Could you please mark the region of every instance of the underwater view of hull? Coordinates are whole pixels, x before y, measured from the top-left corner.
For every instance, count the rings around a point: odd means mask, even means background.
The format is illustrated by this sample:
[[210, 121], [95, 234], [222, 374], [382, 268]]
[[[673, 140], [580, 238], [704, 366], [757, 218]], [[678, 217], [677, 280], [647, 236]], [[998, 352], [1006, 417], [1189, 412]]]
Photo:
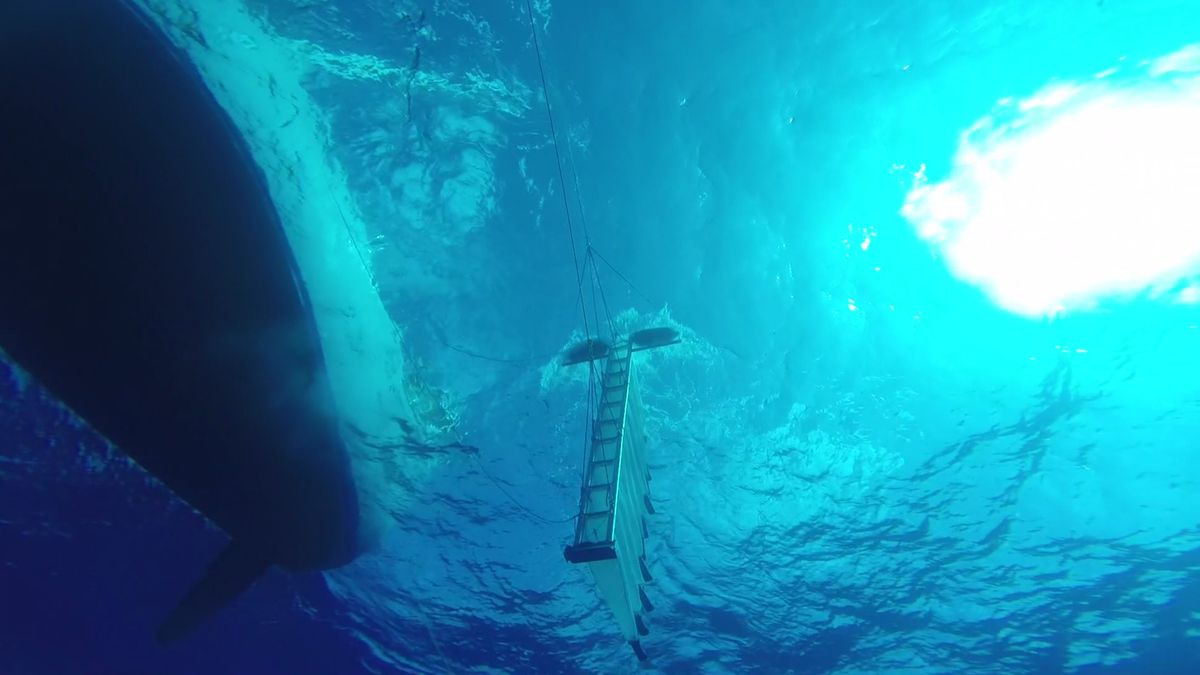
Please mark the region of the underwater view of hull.
[[117, 0], [81, 3], [20, 0], [0, 7], [0, 89], [21, 94], [8, 100], [0, 117], [7, 139], [0, 163], [0, 349], [100, 433], [232, 537], [233, 541], [163, 630], [163, 639], [174, 639], [225, 603], [273, 564], [292, 570], [321, 570], [345, 564], [358, 553], [358, 503], [308, 297], [264, 182], [243, 141], [187, 61], [135, 8]]

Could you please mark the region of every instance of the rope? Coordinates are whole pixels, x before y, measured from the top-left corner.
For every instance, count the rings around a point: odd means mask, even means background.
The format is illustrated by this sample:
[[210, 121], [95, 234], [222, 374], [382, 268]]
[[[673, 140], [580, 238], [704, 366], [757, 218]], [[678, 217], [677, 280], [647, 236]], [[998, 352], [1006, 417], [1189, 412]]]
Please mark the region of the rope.
[[573, 152], [573, 147], [568, 138], [567, 153], [575, 190], [577, 210], [584, 233], [587, 250], [585, 260], [585, 270], [590, 262], [591, 263], [593, 286], [593, 308], [597, 307], [595, 293], [598, 288], [609, 330], [610, 337], [616, 335], [615, 325], [605, 297], [603, 286], [593, 257], [594, 248], [591, 242], [586, 217], [586, 212], [582, 200], [582, 191]]
[[[587, 227], [586, 214], [582, 203], [580, 183], [573, 154], [573, 146], [569, 141], [567, 144], [567, 152], [575, 189], [575, 193], [577, 205], [577, 209], [580, 215], [581, 224], [584, 230], [586, 238], [588, 232]], [[590, 237], [588, 237], [588, 243], [590, 248]]]
[[484, 354], [457, 345], [450, 342], [442, 325], [431, 318], [428, 323], [431, 329], [433, 337], [446, 348], [465, 356], [496, 363], [508, 365], [524, 365], [534, 361], [545, 361], [558, 355], [560, 351], [535, 354], [523, 358], [519, 357], [506, 357]]
[[[590, 268], [590, 281], [595, 326], [598, 335], [601, 323], [599, 313], [602, 306], [610, 337], [615, 339], [616, 333], [615, 325], [595, 260], [598, 256], [623, 281], [653, 308], [654, 304], [643, 294], [593, 247], [583, 204], [579, 178], [571, 144], [568, 137], [567, 150], [575, 191], [576, 203], [585, 245], [585, 254], [582, 266], [580, 265], [565, 178], [562, 153], [558, 140], [549, 91], [531, 0], [525, 0], [526, 9], [529, 15], [531, 33], [537, 59], [546, 110], [551, 132], [559, 181], [575, 267], [577, 288], [586, 338], [591, 337], [586, 300], [583, 289], [584, 278]], [[598, 375], [595, 360], [588, 360], [589, 376], [587, 410], [584, 432], [584, 482], [586, 483], [587, 459], [591, 436], [596, 432], [593, 412], [598, 412], [603, 397], [601, 389], [602, 377]], [[546, 520], [522, 507], [522, 509], [541, 520]]]
[[[598, 309], [599, 305], [597, 295], [598, 277], [593, 263], [590, 267], [592, 272], [590, 276], [590, 288], [593, 302], [592, 307], [597, 313], [596, 321], [597, 327], [597, 334], [599, 334], [599, 324]], [[612, 329], [611, 317], [608, 323], [610, 337], [614, 336]], [[587, 259], [590, 260], [590, 242], [588, 248]]]
[[441, 660], [446, 673], [452, 673], [453, 671], [447, 658], [441, 647], [439, 642], [436, 637], [433, 624], [428, 615], [419, 602], [414, 604], [417, 612], [427, 632], [429, 638]]
[[471, 454], [475, 459], [481, 471], [493, 484], [500, 492], [504, 494], [513, 505], [528, 515], [548, 524], [559, 524], [574, 521], [578, 516], [573, 516], [563, 519], [548, 519], [531, 510], [514, 497], [503, 486], [483, 465], [477, 454]]
[[[606, 296], [602, 285], [597, 277], [597, 286], [599, 287], [601, 300], [603, 304], [604, 311], [608, 321], [611, 335], [615, 335], [615, 326]], [[589, 257], [594, 250], [589, 247]], [[595, 266], [593, 262], [593, 270]], [[598, 270], [596, 273], [598, 278]]]
[[338, 212], [341, 221], [346, 231], [349, 240], [354, 250], [369, 278], [373, 286], [378, 290], [378, 283], [374, 276], [373, 270], [366, 257], [361, 250], [354, 232], [349, 223], [341, 207], [340, 202], [333, 193], [332, 187], [327, 186], [329, 197]]
[[657, 306], [629, 280], [601, 254], [593, 247], [590, 252], [598, 258], [619, 278], [652, 309]]
[[[551, 133], [560, 187], [574, 264], [578, 295], [584, 329], [585, 339], [591, 338], [591, 329], [588, 322], [586, 301], [582, 285], [586, 267], [590, 259], [590, 255], [585, 258], [584, 265], [580, 265], [573, 223], [571, 217], [568, 194], [561, 151], [557, 136], [557, 130], [551, 104], [548, 84], [531, 0], [525, 0], [526, 8], [541, 81], [545, 106]], [[583, 443], [584, 470], [586, 470], [590, 436], [594, 434], [593, 421], [593, 410], [597, 409], [599, 402], [595, 400], [594, 391], [599, 379], [594, 361], [589, 360], [589, 391], [588, 406]], [[580, 220], [584, 230], [584, 238], [587, 250], [590, 250], [590, 234], [587, 230], [585, 221]], [[597, 331], [600, 325], [597, 317]]]
[[542, 85], [544, 101], [552, 137], [558, 175], [576, 274], [578, 295], [584, 324], [585, 336], [590, 335], [590, 330], [587, 319], [586, 304], [581, 282], [583, 275], [579, 261], [575, 236], [570, 210], [562, 159], [557, 138], [556, 127], [550, 101], [547, 78], [545, 73], [531, 0], [526, 0], [525, 4], [529, 15], [530, 28]]

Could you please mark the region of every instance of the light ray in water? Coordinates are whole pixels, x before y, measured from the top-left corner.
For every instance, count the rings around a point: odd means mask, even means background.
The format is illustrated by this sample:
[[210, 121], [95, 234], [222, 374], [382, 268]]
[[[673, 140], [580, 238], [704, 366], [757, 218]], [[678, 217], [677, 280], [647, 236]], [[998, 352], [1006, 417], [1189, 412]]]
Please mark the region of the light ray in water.
[[1050, 85], [1026, 100], [1007, 99], [963, 134], [949, 174], [943, 181], [928, 181], [923, 166], [902, 210], [921, 237], [936, 247], [955, 276], [981, 287], [996, 304], [1012, 312], [1035, 317], [1097, 307], [1103, 301], [1141, 293], [1180, 302], [1200, 301], [1200, 292], [1189, 281], [1200, 263], [1200, 160], [1200, 50], [1194, 46], [1140, 66], [1130, 75], [1110, 70], [1086, 81]]

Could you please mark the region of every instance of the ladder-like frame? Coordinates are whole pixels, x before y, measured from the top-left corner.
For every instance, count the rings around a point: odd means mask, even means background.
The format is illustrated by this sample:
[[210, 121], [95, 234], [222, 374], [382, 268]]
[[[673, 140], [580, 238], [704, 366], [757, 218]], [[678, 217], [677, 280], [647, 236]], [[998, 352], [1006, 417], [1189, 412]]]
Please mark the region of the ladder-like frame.
[[564, 365], [606, 358], [600, 385], [600, 396], [585, 463], [574, 543], [565, 549], [564, 556], [569, 562], [588, 565], [605, 600], [612, 610], [619, 626], [639, 658], [647, 659], [637, 637], [648, 634], [643, 615], [653, 609], [642, 585], [652, 579], [645, 558], [645, 540], [648, 534], [645, 516], [654, 513], [649, 493], [650, 474], [645, 459], [644, 417], [633, 358], [634, 352], [679, 342], [678, 333], [671, 329], [657, 328], [637, 332], [611, 346], [597, 340], [589, 340], [570, 350], [564, 360]]

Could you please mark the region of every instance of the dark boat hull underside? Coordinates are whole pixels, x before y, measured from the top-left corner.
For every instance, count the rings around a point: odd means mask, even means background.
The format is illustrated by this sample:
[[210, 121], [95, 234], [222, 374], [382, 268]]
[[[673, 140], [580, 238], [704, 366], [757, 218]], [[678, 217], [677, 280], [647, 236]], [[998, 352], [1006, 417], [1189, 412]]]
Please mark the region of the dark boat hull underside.
[[228, 601], [272, 563], [300, 571], [341, 565], [355, 556], [358, 521], [357, 497], [337, 423], [310, 307], [287, 241], [262, 178], [238, 135], [195, 71], [149, 22], [118, 0], [7, 0], [0, 8], [0, 124], [6, 140], [0, 158], [0, 348], [91, 425], [234, 538], [231, 546], [213, 565], [209, 576], [185, 602], [185, 614], [164, 636], [173, 638]]

